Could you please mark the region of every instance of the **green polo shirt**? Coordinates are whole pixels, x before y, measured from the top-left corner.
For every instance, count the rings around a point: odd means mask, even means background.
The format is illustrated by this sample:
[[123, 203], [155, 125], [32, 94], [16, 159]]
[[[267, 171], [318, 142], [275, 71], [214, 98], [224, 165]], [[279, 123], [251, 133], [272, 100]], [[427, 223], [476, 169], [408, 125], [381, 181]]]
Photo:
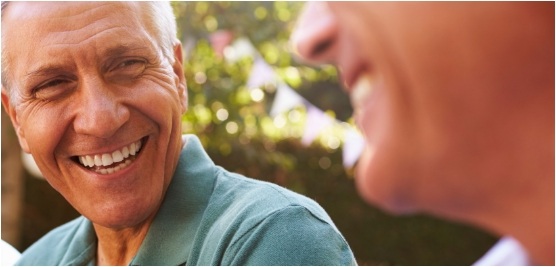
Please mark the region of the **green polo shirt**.
[[[354, 257], [347, 243], [324, 210], [316, 203], [310, 199], [274, 184], [247, 178], [241, 175], [229, 172], [215, 165], [207, 155], [197, 137], [193, 135], [184, 135], [185, 146], [181, 153], [176, 172], [173, 177], [163, 202], [139, 250], [129, 265], [350, 265], [356, 265]], [[95, 265], [96, 237], [91, 221], [82, 216], [51, 231], [25, 251], [17, 265]]]

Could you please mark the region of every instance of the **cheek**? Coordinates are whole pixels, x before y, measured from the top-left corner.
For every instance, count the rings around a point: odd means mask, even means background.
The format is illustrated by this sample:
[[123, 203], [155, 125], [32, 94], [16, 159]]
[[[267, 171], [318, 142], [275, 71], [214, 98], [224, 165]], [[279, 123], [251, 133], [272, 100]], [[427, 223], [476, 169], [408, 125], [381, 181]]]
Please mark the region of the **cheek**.
[[38, 104], [27, 106], [22, 113], [21, 120], [22, 124], [21, 126], [23, 131], [31, 153], [34, 157], [37, 163], [43, 172], [47, 171], [46, 168], [51, 169], [55, 161], [54, 157], [56, 148], [68, 126], [68, 121], [66, 120], [62, 108], [50, 106], [47, 104], [44, 105]]
[[151, 71], [144, 79], [141, 85], [137, 86], [139, 90], [135, 91], [134, 97], [135, 101], [140, 102], [143, 110], [154, 120], [162, 123], [163, 124], [171, 124], [176, 118], [180, 118], [184, 110], [178, 89], [173, 78], [173, 73], [168, 73], [163, 70], [157, 70], [155, 71]]
[[181, 131], [177, 124], [181, 123], [182, 107], [177, 92], [172, 88], [163, 88], [159, 87], [155, 87], [146, 89], [143, 94], [139, 95], [137, 98], [141, 111], [158, 125], [162, 135], [169, 134], [177, 130]]
[[62, 177], [64, 177], [60, 165], [60, 161], [56, 159], [56, 149], [60, 142], [68, 126], [69, 122], [64, 116], [64, 112], [60, 109], [45, 105], [38, 105], [33, 107], [29, 106], [23, 113], [24, 114], [21, 118], [23, 130], [25, 131], [25, 137], [31, 153], [40, 171], [53, 188], [60, 192], [65, 191], [66, 184]]
[[158, 134], [156, 148], [159, 157], [155, 160], [161, 160], [159, 166], [166, 166], [166, 172], [173, 172], [170, 168], [174, 168], [173, 163], [178, 160], [175, 159], [181, 150], [181, 129], [182, 107], [177, 90], [172, 86], [156, 84], [142, 87], [145, 89], [137, 93], [135, 98], [136, 108], [155, 124]]

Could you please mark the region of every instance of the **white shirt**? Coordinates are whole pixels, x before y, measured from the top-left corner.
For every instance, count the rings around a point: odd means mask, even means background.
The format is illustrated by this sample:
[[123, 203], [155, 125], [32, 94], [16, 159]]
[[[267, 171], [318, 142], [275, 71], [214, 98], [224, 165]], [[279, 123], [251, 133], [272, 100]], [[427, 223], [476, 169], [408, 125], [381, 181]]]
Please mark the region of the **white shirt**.
[[15, 262], [19, 259], [21, 255], [20, 252], [13, 247], [8, 243], [3, 240], [0, 240], [0, 266], [9, 266], [14, 265]]
[[511, 237], [507, 236], [502, 238], [482, 257], [478, 261], [473, 264], [479, 266], [491, 266], [495, 265], [516, 266], [520, 266], [531, 265], [531, 262], [527, 253], [518, 241]]

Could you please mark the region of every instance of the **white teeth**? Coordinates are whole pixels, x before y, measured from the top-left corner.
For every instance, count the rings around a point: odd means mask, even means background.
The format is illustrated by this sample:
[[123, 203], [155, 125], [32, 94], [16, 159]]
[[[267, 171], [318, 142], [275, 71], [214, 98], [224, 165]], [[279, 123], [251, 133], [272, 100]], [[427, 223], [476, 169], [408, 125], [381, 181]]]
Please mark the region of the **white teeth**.
[[99, 166], [103, 166], [102, 162], [101, 155], [94, 155], [94, 165]]
[[372, 79], [367, 75], [363, 75], [358, 78], [358, 79], [352, 88], [352, 92], [350, 96], [351, 102], [354, 109], [357, 109], [362, 107], [365, 103], [372, 92], [373, 90], [373, 86]]
[[124, 147], [122, 150], [123, 158], [127, 158], [129, 155], [129, 151], [128, 147]]
[[[116, 172], [124, 168], [132, 162], [132, 159], [127, 159], [131, 156], [136, 155], [139, 150], [141, 149], [142, 145], [141, 141], [138, 141], [122, 148], [111, 153], [108, 153], [92, 155], [79, 156], [78, 159], [81, 164], [87, 167], [95, 167], [96, 165], [95, 171], [102, 174], [108, 174]], [[109, 166], [117, 163], [121, 163], [116, 166], [111, 168], [103, 168], [101, 167]]]
[[[84, 164], [88, 167], [90, 167], [94, 166], [94, 161], [92, 156], [89, 155], [85, 156], [85, 157], [83, 161], [87, 164]], [[84, 157], [79, 157], [82, 158]]]
[[102, 154], [102, 165], [104, 166], [108, 166], [112, 164], [113, 162], [112, 156], [109, 154]]
[[136, 144], [134, 143], [133, 142], [130, 146], [129, 150], [130, 154], [131, 155], [135, 155], [136, 151]]
[[112, 153], [112, 157], [114, 162], [121, 162], [123, 159], [123, 153], [118, 150]]

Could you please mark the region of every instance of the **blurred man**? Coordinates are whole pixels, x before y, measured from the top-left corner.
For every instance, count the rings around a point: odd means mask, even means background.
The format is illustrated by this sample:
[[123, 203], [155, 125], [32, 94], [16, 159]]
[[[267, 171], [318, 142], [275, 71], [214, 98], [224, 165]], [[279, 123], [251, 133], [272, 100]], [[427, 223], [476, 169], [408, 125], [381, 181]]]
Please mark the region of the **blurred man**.
[[510, 243], [508, 257], [522, 253], [527, 257], [520, 259], [503, 258], [497, 261], [498, 252], [490, 259], [484, 259], [479, 263], [516, 265], [525, 264], [554, 265], [554, 2], [439, 2], [427, 3], [405, 2], [331, 2], [327, 3], [311, 2], [307, 6], [292, 37], [293, 44], [301, 58], [313, 63], [332, 63], [337, 65], [352, 100], [357, 122], [367, 141], [366, 151], [357, 165], [357, 186], [366, 200], [394, 213], [425, 212], [445, 218], [472, 224], [505, 238], [502, 245]]
[[194, 135], [181, 136], [181, 118], [187, 107], [187, 92], [182, 66], [182, 49], [176, 35], [175, 20], [169, 2], [11, 2], [2, 4], [2, 102], [13, 123], [23, 150], [32, 155], [47, 181], [71, 203], [83, 216], [52, 231], [24, 252], [18, 264], [30, 265], [347, 265], [355, 263], [351, 250], [326, 213], [313, 201], [277, 186], [249, 179], [215, 166], [205, 153], [198, 139]]

